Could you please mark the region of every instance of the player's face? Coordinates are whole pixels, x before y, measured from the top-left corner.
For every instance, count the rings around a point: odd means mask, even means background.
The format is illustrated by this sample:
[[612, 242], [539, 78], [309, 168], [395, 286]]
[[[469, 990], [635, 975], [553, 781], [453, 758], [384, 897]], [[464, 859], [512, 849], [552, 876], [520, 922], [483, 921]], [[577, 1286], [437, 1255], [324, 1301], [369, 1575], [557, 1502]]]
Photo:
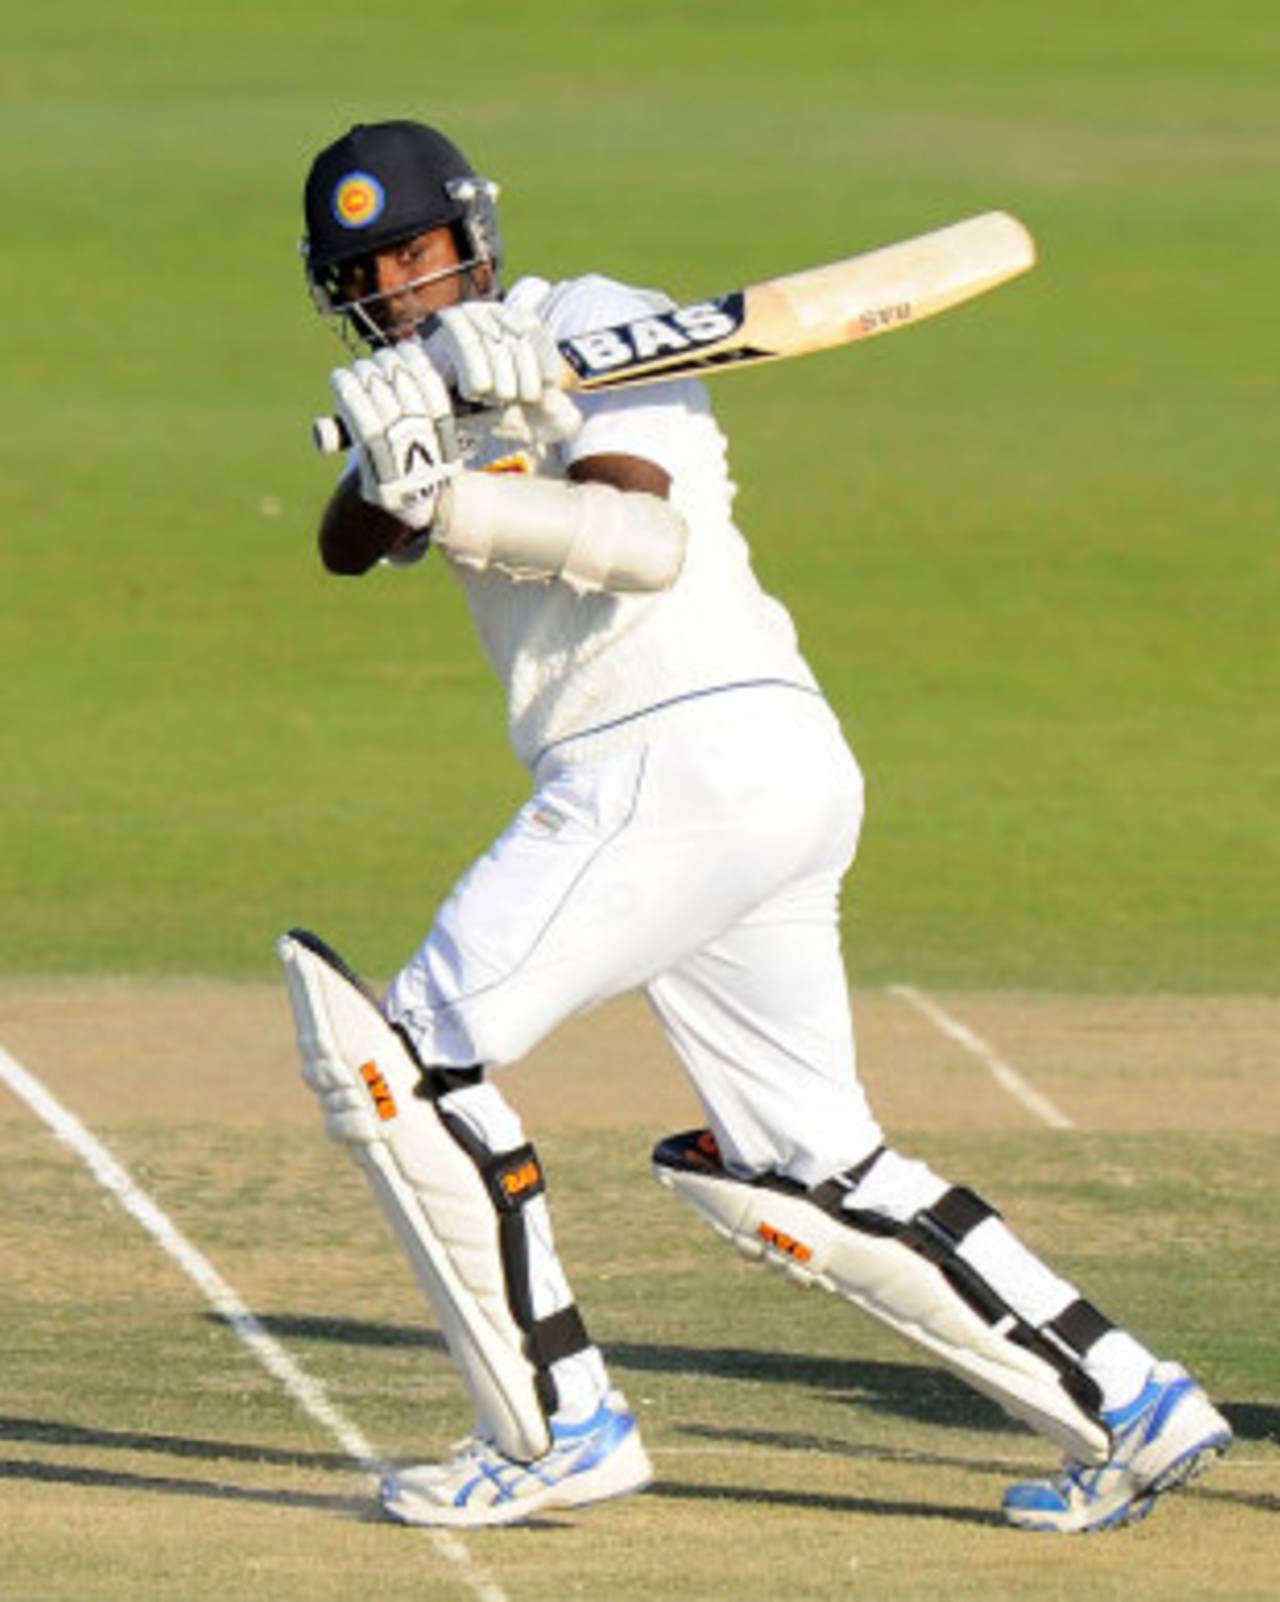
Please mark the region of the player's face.
[[397, 338], [411, 335], [422, 320], [444, 307], [455, 304], [462, 297], [463, 281], [459, 268], [461, 264], [454, 235], [450, 228], [442, 228], [418, 236], [400, 245], [378, 253], [374, 259], [378, 291], [385, 295], [390, 325], [387, 331]]
[[372, 258], [354, 264], [344, 288], [350, 298], [365, 301], [365, 309], [384, 335], [394, 340], [412, 336], [425, 318], [463, 298], [466, 282], [453, 231], [446, 227], [427, 232], [375, 254]]

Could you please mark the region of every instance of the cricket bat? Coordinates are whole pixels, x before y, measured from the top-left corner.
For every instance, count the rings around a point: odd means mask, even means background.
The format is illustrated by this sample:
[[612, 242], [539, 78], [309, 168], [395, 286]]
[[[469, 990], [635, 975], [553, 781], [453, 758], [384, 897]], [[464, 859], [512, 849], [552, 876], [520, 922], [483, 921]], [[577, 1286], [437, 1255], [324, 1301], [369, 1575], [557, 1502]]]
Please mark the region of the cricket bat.
[[[1030, 269], [1037, 261], [1034, 240], [1021, 222], [1005, 211], [988, 211], [954, 224], [839, 261], [560, 341], [563, 389], [570, 392], [610, 390], [690, 376], [700, 378], [836, 347], [904, 329], [987, 292]], [[312, 425], [317, 448], [329, 455], [349, 444], [344, 426], [337, 418], [320, 418]]]

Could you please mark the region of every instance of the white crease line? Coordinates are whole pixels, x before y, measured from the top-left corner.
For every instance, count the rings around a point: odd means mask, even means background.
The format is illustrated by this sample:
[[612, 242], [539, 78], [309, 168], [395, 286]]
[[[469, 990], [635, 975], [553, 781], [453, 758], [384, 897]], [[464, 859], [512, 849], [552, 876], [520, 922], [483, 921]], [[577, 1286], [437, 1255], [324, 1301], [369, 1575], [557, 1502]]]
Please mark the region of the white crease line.
[[889, 985], [889, 993], [902, 1000], [928, 1019], [941, 1032], [958, 1043], [985, 1066], [995, 1081], [1027, 1110], [1050, 1127], [1065, 1129], [1076, 1128], [1074, 1121], [1034, 1087], [1011, 1065], [998, 1055], [987, 1042], [918, 989], [906, 984]]
[[[308, 1416], [328, 1430], [358, 1468], [377, 1478], [378, 1458], [362, 1432], [331, 1403], [323, 1389], [266, 1330], [208, 1259], [181, 1233], [156, 1203], [137, 1185], [104, 1145], [4, 1048], [0, 1046], [0, 1078], [46, 1124], [57, 1139], [78, 1155], [96, 1178], [199, 1288], [208, 1302]], [[478, 1602], [508, 1602], [505, 1593], [479, 1569], [463, 1543], [443, 1530], [426, 1529], [437, 1551], [454, 1565]]]

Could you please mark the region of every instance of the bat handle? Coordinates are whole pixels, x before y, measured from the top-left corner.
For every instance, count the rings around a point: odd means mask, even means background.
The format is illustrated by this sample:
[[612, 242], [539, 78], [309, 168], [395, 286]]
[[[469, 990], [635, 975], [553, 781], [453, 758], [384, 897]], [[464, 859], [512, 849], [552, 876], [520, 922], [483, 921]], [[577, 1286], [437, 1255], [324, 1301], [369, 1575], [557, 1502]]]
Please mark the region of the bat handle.
[[[322, 455], [329, 456], [338, 455], [349, 449], [353, 442], [345, 423], [336, 415], [316, 416], [312, 421], [312, 437], [316, 450]], [[568, 360], [563, 360], [557, 386], [566, 393], [571, 393], [582, 387], [582, 378]], [[487, 408], [481, 403], [469, 403], [454, 396], [455, 410], [458, 416], [470, 412], [484, 412]]]
[[328, 456], [340, 454], [349, 448], [352, 442], [345, 424], [340, 417], [330, 415], [315, 417], [312, 422], [312, 435], [315, 448], [320, 454]]

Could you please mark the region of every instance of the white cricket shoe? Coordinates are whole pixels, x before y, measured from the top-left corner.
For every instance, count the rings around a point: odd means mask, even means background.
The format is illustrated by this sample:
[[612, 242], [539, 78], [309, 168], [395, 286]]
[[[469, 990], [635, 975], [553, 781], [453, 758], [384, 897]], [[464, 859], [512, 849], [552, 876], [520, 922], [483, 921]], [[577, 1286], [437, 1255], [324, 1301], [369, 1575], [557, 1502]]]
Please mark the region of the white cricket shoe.
[[522, 1521], [540, 1512], [585, 1505], [643, 1490], [652, 1480], [652, 1466], [640, 1439], [638, 1427], [621, 1394], [613, 1390], [590, 1419], [571, 1427], [552, 1423], [552, 1448], [542, 1457], [528, 1464], [508, 1457], [488, 1441], [475, 1437], [462, 1443], [446, 1462], [397, 1470], [383, 1479], [379, 1492], [382, 1508], [394, 1520], [415, 1525], [492, 1526]]
[[1006, 1492], [1003, 1508], [1006, 1521], [1022, 1528], [1065, 1533], [1095, 1531], [1137, 1522], [1151, 1511], [1158, 1496], [1199, 1476], [1232, 1444], [1232, 1431], [1198, 1384], [1177, 1363], [1159, 1363], [1152, 1369], [1145, 1387], [1133, 1404], [1103, 1416], [1112, 1436], [1112, 1455], [1104, 1464], [1092, 1466], [1067, 1457], [1058, 1476], [1019, 1483]]

